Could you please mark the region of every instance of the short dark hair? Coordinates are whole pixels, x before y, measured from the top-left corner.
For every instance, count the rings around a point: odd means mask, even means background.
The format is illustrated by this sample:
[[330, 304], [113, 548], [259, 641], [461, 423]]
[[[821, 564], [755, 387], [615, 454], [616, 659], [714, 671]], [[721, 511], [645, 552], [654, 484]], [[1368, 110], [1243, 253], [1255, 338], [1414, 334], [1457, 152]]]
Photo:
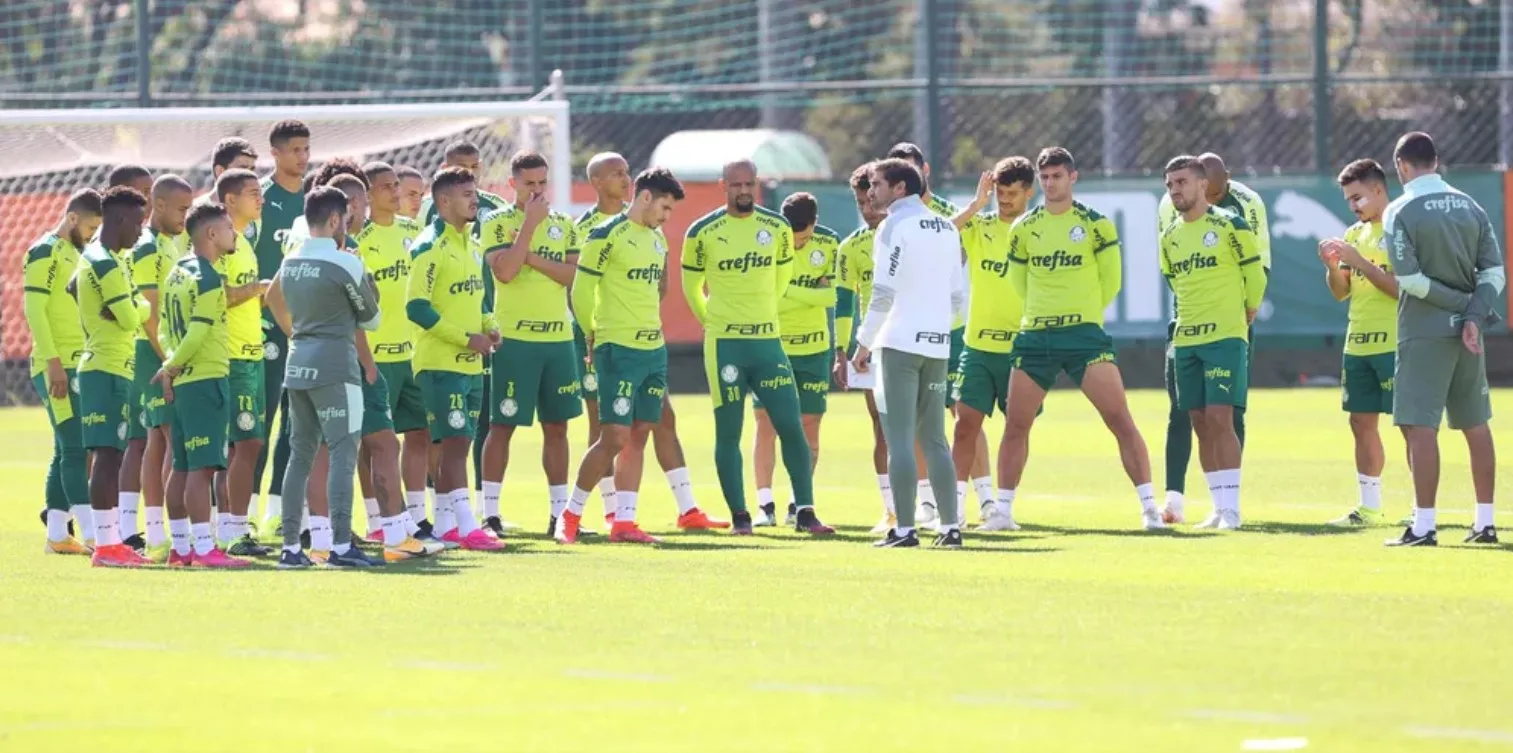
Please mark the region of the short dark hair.
[[324, 185], [326, 186], [336, 188], [343, 191], [344, 195], [349, 190], [353, 190], [353, 188], [366, 192], [369, 186], [362, 177], [344, 173], [334, 177]]
[[272, 148], [281, 148], [290, 140], [294, 138], [310, 138], [310, 129], [300, 120], [287, 119], [277, 122], [270, 131], [269, 141]]
[[118, 166], [112, 169], [108, 176], [108, 187], [128, 186], [135, 181], [142, 178], [151, 178], [151, 173], [143, 166], [132, 164]]
[[102, 214], [115, 210], [127, 208], [135, 208], [146, 209], [148, 205], [148, 198], [130, 186], [119, 185], [109, 188], [103, 196], [101, 203]]
[[481, 153], [479, 148], [475, 143], [465, 140], [458, 140], [447, 145], [444, 154], [446, 161], [450, 162], [453, 157], [464, 156], [480, 156]]
[[1394, 158], [1416, 168], [1430, 168], [1436, 165], [1438, 160], [1436, 147], [1431, 137], [1426, 132], [1416, 131], [1404, 135], [1397, 143], [1394, 154]]
[[224, 169], [229, 168], [236, 159], [243, 156], [249, 157], [256, 160], [258, 154], [248, 140], [238, 137], [228, 137], [218, 141], [212, 153], [212, 166]]
[[682, 201], [685, 196], [683, 186], [669, 169], [661, 167], [654, 167], [644, 170], [636, 176], [634, 183], [634, 195], [638, 195], [643, 191], [649, 191], [654, 199], [669, 195], [675, 200]]
[[92, 188], [81, 188], [71, 195], [65, 209], [69, 213], [88, 214], [98, 216], [102, 214], [101, 199], [100, 193]]
[[408, 178], [416, 178], [425, 181], [425, 176], [419, 169], [406, 165], [401, 165], [394, 168], [397, 176], [400, 180]]
[[1359, 159], [1348, 164], [1337, 176], [1337, 183], [1342, 187], [1354, 182], [1377, 183], [1385, 186], [1387, 182], [1386, 173], [1379, 163], [1371, 159]]
[[308, 193], [312, 188], [328, 185], [337, 175], [351, 175], [360, 179], [363, 183], [364, 188], [368, 187], [366, 178], [361, 167], [351, 158], [338, 157], [325, 162], [316, 172], [306, 176], [303, 186], [303, 191]]
[[333, 215], [345, 215], [349, 207], [348, 197], [340, 190], [332, 186], [319, 186], [307, 193], [304, 204], [304, 216], [309, 226], [313, 228], [324, 225], [327, 220]]
[[1163, 174], [1166, 175], [1181, 170], [1189, 170], [1195, 173], [1198, 177], [1206, 179], [1207, 176], [1206, 171], [1201, 161], [1196, 157], [1184, 154], [1171, 158], [1165, 166]]
[[431, 194], [434, 202], [442, 191], [458, 186], [474, 184], [476, 181], [472, 171], [459, 167], [447, 167], [438, 171], [433, 177], [431, 183]]
[[872, 169], [873, 174], [890, 186], [901, 183], [905, 186], [906, 194], [916, 196], [922, 195], [924, 188], [924, 180], [920, 170], [911, 162], [903, 158], [889, 158], [873, 164]]
[[921, 148], [912, 142], [901, 142], [896, 144], [887, 152], [886, 159], [902, 159], [911, 163], [917, 168], [922, 170], [926, 162], [925, 156]]
[[794, 231], [801, 231], [809, 229], [816, 224], [818, 216], [818, 206], [816, 198], [808, 192], [799, 192], [786, 197], [781, 206], [781, 212]]
[[1042, 170], [1050, 167], [1063, 166], [1070, 171], [1076, 171], [1075, 161], [1069, 150], [1059, 146], [1053, 146], [1042, 149], [1038, 155], [1036, 163], [1037, 169]]
[[229, 213], [223, 205], [211, 202], [204, 202], [192, 206], [186, 217], [186, 230], [191, 237], [197, 234], [202, 226], [219, 219], [229, 219]]
[[850, 180], [850, 186], [855, 191], [865, 191], [869, 189], [871, 184], [871, 173], [875, 163], [869, 162], [861, 165], [856, 168], [851, 175]]
[[224, 172], [216, 181], [214, 189], [217, 202], [224, 204], [227, 196], [231, 194], [240, 192], [248, 182], [257, 182], [258, 178], [251, 170], [241, 169], [232, 169]]
[[1033, 187], [1035, 183], [1035, 168], [1026, 157], [1016, 155], [1005, 158], [996, 163], [993, 169], [995, 184], [1005, 186], [1011, 186], [1017, 184], [1023, 184], [1027, 187]]
[[548, 167], [548, 163], [544, 156], [534, 150], [520, 150], [513, 155], [510, 162], [510, 169], [512, 174], [517, 174], [521, 171]]
[[376, 177], [385, 173], [394, 173], [395, 169], [388, 163], [380, 161], [370, 161], [362, 166], [361, 170], [370, 187]]

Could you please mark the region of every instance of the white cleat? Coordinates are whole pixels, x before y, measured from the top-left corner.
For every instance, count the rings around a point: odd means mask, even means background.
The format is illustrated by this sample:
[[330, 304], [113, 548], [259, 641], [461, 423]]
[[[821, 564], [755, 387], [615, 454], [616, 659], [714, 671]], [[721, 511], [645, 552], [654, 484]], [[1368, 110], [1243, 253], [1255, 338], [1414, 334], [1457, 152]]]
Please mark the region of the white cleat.
[[1161, 508], [1160, 512], [1163, 522], [1169, 525], [1175, 525], [1185, 523], [1185, 514], [1182, 507], [1169, 503]]
[[774, 516], [762, 511], [753, 522], [753, 527], [776, 527], [777, 522]]
[[504, 530], [509, 531], [519, 530], [523, 527], [521, 525], [501, 518], [501, 526]]
[[891, 530], [896, 526], [896, 517], [892, 514], [885, 514], [883, 518], [870, 530], [870, 533], [875, 535], [880, 534], [885, 534]]
[[1201, 529], [1214, 529], [1219, 527], [1220, 519], [1220, 512], [1216, 510], [1202, 521], [1194, 526], [1194, 528]]
[[1153, 508], [1142, 511], [1142, 523], [1144, 530], [1150, 531], [1157, 530], [1163, 530], [1167, 528], [1167, 524], [1165, 523], [1161, 512]]
[[987, 517], [975, 530], [982, 532], [1013, 531], [1018, 531], [1021, 527], [1014, 519], [1011, 514], [1000, 514], [995, 512]]
[[937, 507], [934, 503], [920, 503], [917, 507], [917, 518], [916, 522], [918, 527], [929, 527], [938, 522], [939, 518]]
[[1217, 526], [1218, 530], [1236, 530], [1240, 529], [1242, 525], [1240, 515], [1238, 510], [1225, 509], [1219, 513], [1219, 520]]

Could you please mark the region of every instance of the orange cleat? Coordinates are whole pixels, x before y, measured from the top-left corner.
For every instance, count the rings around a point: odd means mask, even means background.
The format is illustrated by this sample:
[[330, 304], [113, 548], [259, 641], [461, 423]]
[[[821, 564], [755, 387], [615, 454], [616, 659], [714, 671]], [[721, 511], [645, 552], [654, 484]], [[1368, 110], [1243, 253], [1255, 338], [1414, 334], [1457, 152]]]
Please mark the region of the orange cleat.
[[730, 522], [710, 518], [698, 508], [694, 507], [678, 517], [676, 524], [680, 530], [706, 530], [725, 529], [730, 527]]
[[217, 548], [204, 555], [195, 555], [191, 564], [191, 567], [219, 569], [237, 569], [251, 566], [251, 561], [229, 556], [222, 550]]
[[95, 567], [135, 568], [150, 564], [150, 561], [138, 554], [128, 546], [120, 544], [98, 547], [92, 557], [91, 564]]
[[[560, 517], [557, 532], [557, 541], [562, 544], [576, 544], [581, 528], [582, 516], [565, 509]], [[611, 520], [607, 515], [605, 520]]]
[[634, 522], [616, 522], [612, 528], [609, 540], [613, 543], [659, 544], [660, 540], [646, 533]]
[[93, 548], [72, 536], [68, 536], [60, 541], [47, 541], [44, 552], [48, 554], [83, 555], [89, 555], [93, 553]]
[[183, 568], [192, 567], [194, 563], [194, 556], [192, 551], [188, 554], [184, 555], [180, 555], [175, 551], [171, 551], [167, 561], [167, 566], [171, 568]]

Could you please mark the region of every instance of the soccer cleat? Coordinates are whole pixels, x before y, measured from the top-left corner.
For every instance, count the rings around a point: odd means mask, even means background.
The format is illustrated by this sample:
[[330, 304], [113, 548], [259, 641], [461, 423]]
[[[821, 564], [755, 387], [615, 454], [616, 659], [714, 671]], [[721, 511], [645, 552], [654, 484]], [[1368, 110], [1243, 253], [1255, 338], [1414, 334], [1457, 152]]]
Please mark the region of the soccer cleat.
[[1386, 524], [1386, 515], [1380, 510], [1373, 510], [1360, 505], [1341, 517], [1329, 521], [1327, 525], [1339, 527], [1370, 527]]
[[891, 512], [885, 514], [881, 520], [870, 529], [870, 533], [875, 534], [885, 534], [896, 526], [896, 516]]
[[303, 551], [293, 552], [286, 550], [281, 550], [280, 556], [276, 566], [280, 570], [308, 569], [315, 566], [316, 562]]
[[217, 547], [206, 555], [195, 555], [191, 566], [198, 568], [227, 569], [236, 569], [250, 567], [253, 563], [249, 560], [231, 557]]
[[1185, 510], [1180, 506], [1168, 503], [1160, 509], [1160, 515], [1162, 522], [1169, 526], [1181, 524], [1185, 522]]
[[1384, 545], [1390, 547], [1398, 547], [1437, 546], [1437, 534], [1435, 530], [1431, 530], [1422, 536], [1415, 535], [1411, 525], [1407, 527], [1399, 538], [1385, 541]]
[[94, 551], [91, 561], [92, 566], [99, 567], [134, 568], [152, 563], [125, 544], [117, 544], [99, 547]]
[[1209, 516], [1199, 523], [1197, 523], [1193, 528], [1202, 529], [1214, 529], [1219, 526], [1220, 518], [1220, 514], [1218, 510], [1214, 510]]
[[938, 535], [932, 544], [932, 548], [938, 548], [959, 549], [963, 547], [963, 538], [959, 529], [950, 529]]
[[1005, 512], [1003, 507], [996, 503], [989, 503], [982, 506], [981, 511], [981, 522], [975, 529], [980, 532], [1013, 531], [1020, 530], [1020, 526], [1015, 521], [1011, 512]]
[[305, 549], [304, 552], [311, 561], [317, 565], [325, 565], [329, 560], [332, 553], [328, 550], [323, 550]]
[[611, 529], [615, 523], [616, 517], [614, 514], [606, 514], [603, 519], [606, 529]]
[[785, 525], [792, 526], [796, 524], [797, 514], [796, 504], [792, 503], [788, 504], [787, 514], [785, 520]]
[[1495, 526], [1489, 525], [1478, 531], [1473, 529], [1464, 540], [1464, 543], [1479, 544], [1498, 544], [1499, 542]]
[[407, 560], [431, 556], [443, 550], [439, 545], [428, 545], [412, 537], [408, 537], [403, 541], [394, 547], [385, 547], [383, 554], [384, 561], [388, 563], [402, 562]]
[[[44, 507], [40, 513], [40, 520], [44, 528], [46, 528], [47, 522], [47, 514], [48, 510]], [[70, 536], [75, 536], [74, 522], [71, 518], [67, 523], [67, 534]]]
[[310, 550], [312, 542], [311, 533], [308, 529], [301, 532], [298, 539], [301, 547], [305, 550]]
[[225, 550], [228, 555], [240, 557], [266, 557], [273, 553], [272, 549], [257, 542], [249, 533], [232, 542]]
[[461, 549], [471, 551], [498, 551], [506, 548], [506, 543], [480, 528], [475, 530], [465, 537], [460, 537], [458, 541]]
[[1162, 513], [1155, 509], [1150, 509], [1142, 511], [1142, 524], [1145, 531], [1162, 530], [1167, 528], [1167, 524]]
[[168, 562], [172, 551], [172, 547], [170, 543], [166, 542], [162, 544], [154, 547], [148, 547], [144, 555], [154, 564], [164, 564]]
[[753, 527], [774, 527], [777, 525], [775, 515], [776, 503], [759, 506], [761, 513], [753, 522]]
[[364, 552], [353, 543], [344, 554], [333, 551], [326, 565], [332, 568], [355, 569], [366, 569], [384, 566], [384, 560], [374, 558]]
[[506, 529], [502, 520], [499, 516], [488, 516], [482, 522], [482, 528], [488, 531], [497, 538], [504, 538], [506, 534]]
[[822, 523], [817, 517], [812, 507], [806, 507], [796, 513], [795, 532], [806, 533], [818, 536], [825, 536], [835, 534], [835, 529]]
[[380, 528], [368, 532], [364, 538], [367, 542], [382, 545], [384, 541], [384, 531]]
[[[549, 538], [560, 539], [557, 534], [557, 530], [559, 526], [559, 520], [557, 516], [550, 516], [546, 534]], [[581, 515], [577, 532], [577, 537], [588, 537], [597, 536], [598, 532], [594, 530], [581, 527]]]
[[1220, 530], [1239, 530], [1242, 526], [1241, 517], [1238, 509], [1226, 509], [1219, 512], [1219, 521], [1217, 527]]
[[920, 502], [917, 508], [917, 524], [921, 527], [927, 527], [937, 522], [939, 518], [937, 506], [933, 503]]
[[194, 560], [194, 556], [191, 550], [190, 554], [181, 555], [172, 549], [170, 544], [170, 552], [166, 563], [169, 568], [183, 568], [192, 567]]
[[582, 516], [566, 509], [560, 517], [561, 525], [556, 527], [557, 518], [553, 518], [553, 523], [557, 533], [556, 538], [559, 543], [566, 544], [576, 544], [581, 528]]
[[890, 528], [886, 533], [885, 538], [874, 543], [874, 546], [880, 548], [905, 548], [918, 547], [920, 544], [916, 532], [912, 530], [906, 535], [899, 535], [896, 528]]
[[60, 541], [46, 541], [44, 552], [48, 554], [83, 555], [89, 555], [93, 553], [94, 549], [71, 535]]
[[753, 535], [753, 521], [749, 511], [741, 511], [733, 515], [733, 518], [731, 531], [732, 535], [745, 536]]
[[123, 539], [122, 543], [135, 551], [139, 554], [143, 554], [147, 548], [145, 539], [143, 535], [138, 533], [127, 537]]
[[730, 522], [710, 518], [698, 508], [694, 507], [679, 516], [676, 522], [677, 527], [681, 530], [712, 530], [730, 528]]
[[660, 540], [643, 531], [636, 522], [617, 522], [611, 531], [609, 539], [612, 543], [660, 544]]

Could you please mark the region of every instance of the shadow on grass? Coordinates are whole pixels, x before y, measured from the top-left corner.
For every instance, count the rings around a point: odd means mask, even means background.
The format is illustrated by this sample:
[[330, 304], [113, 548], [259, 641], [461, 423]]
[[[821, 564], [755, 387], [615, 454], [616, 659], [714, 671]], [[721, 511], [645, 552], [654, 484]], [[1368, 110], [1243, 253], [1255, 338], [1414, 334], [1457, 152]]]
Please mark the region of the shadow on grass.
[[1389, 535], [1394, 530], [1400, 531], [1400, 527], [1392, 526], [1370, 527], [1357, 527], [1335, 526], [1322, 523], [1296, 523], [1269, 521], [1246, 521], [1239, 533], [1251, 532], [1276, 535], [1326, 536], [1345, 535], [1356, 535], [1375, 531]]
[[1053, 526], [1037, 524], [1021, 524], [1022, 530], [1030, 532], [1041, 532], [1065, 536], [1075, 536], [1079, 535], [1121, 537], [1154, 538], [1206, 538], [1221, 535], [1213, 531], [1170, 528], [1149, 531], [1141, 529], [1111, 529]]
[[[990, 546], [985, 542], [980, 542], [974, 539], [967, 538], [963, 548], [955, 551], [960, 552], [967, 552], [997, 554], [1043, 554], [1063, 551], [1059, 547], [1037, 546], [1022, 547], [1007, 545]], [[925, 548], [931, 548], [926, 545], [921, 545]]]
[[675, 538], [663, 537], [660, 543], [654, 548], [677, 551], [752, 551], [792, 549], [796, 548], [781, 540], [771, 539], [765, 541], [760, 545], [753, 543], [740, 543], [739, 539], [712, 540], [705, 536], [702, 540], [682, 540]]

